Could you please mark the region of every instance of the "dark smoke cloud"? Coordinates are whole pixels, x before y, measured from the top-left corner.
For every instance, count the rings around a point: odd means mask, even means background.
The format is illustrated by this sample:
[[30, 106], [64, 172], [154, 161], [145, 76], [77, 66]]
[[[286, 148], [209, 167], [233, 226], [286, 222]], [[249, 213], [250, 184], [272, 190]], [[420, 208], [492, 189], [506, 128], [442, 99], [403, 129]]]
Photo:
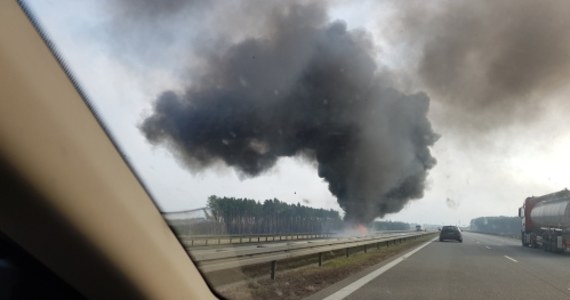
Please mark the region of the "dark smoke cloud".
[[413, 52], [419, 53], [419, 62], [416, 74], [425, 85], [433, 99], [450, 110], [446, 122], [455, 121], [454, 125], [488, 130], [515, 122], [527, 122], [535, 118], [540, 110], [549, 103], [549, 96], [566, 85], [570, 70], [570, 1], [497, 0], [481, 0], [477, 1], [403, 1], [397, 3], [396, 24], [390, 27], [393, 40], [410, 46]]
[[118, 0], [120, 1], [113, 0], [109, 0], [114, 2], [115, 5], [112, 6], [120, 19], [123, 21], [129, 21], [144, 20], [148, 22], [149, 19], [155, 19], [158, 23], [160, 17], [169, 17], [189, 8], [198, 9], [203, 9], [211, 5], [211, 1], [191, 0]]
[[318, 175], [328, 182], [330, 190], [346, 213], [346, 220], [365, 222], [401, 210], [408, 200], [422, 197], [427, 173], [436, 164], [428, 149], [438, 140], [426, 116], [430, 99], [423, 93], [406, 95], [391, 87], [389, 75], [376, 64], [373, 52], [374, 45], [364, 31], [348, 31], [344, 22], [328, 23], [324, 7], [314, 5], [292, 5], [271, 9], [266, 35], [241, 41], [207, 55], [205, 66], [183, 93], [166, 91], [156, 99], [153, 112], [140, 126], [149, 142], [169, 146], [185, 165], [194, 170], [207, 167], [221, 161], [237, 170], [243, 176], [257, 176], [275, 165], [279, 158], [303, 155], [315, 160], [318, 166]]
[[[202, 53], [209, 53], [218, 49], [224, 49], [247, 36], [259, 36], [266, 31], [269, 14], [267, 12], [282, 5], [277, 1], [253, 0], [243, 1], [237, 0], [227, 1], [181, 0], [104, 0], [109, 8], [108, 31], [108, 38], [113, 41], [112, 46], [116, 47], [114, 54], [120, 56], [123, 61], [133, 62], [135, 66], [142, 65], [141, 72], [147, 67], [151, 69], [164, 69], [177, 72], [179, 77], [187, 77], [186, 73], [194, 73], [193, 68], [202, 68], [201, 63]], [[178, 69], [184, 69], [181, 73]]]

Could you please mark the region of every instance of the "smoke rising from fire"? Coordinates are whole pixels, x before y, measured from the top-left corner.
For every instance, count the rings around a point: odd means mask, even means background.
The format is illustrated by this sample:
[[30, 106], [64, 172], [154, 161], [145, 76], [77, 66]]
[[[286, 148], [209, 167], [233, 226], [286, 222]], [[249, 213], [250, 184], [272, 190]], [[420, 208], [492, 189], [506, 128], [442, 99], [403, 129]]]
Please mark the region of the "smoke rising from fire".
[[461, 129], [474, 129], [484, 132], [517, 122], [523, 123], [536, 118], [541, 110], [550, 103], [549, 96], [565, 86], [570, 73], [570, 36], [568, 32], [570, 16], [570, 1], [483, 0], [479, 1], [404, 1], [396, 3], [396, 14], [389, 32], [392, 42], [408, 45], [412, 52], [417, 54], [417, 69], [411, 72], [424, 84], [430, 96], [447, 110], [446, 123], [452, 122]]
[[339, 205], [346, 211], [345, 219], [357, 222], [368, 222], [378, 217], [401, 210], [409, 200], [422, 197], [427, 173], [436, 163], [429, 150], [438, 138], [426, 117], [430, 101], [426, 93], [404, 94], [393, 87], [391, 75], [376, 63], [373, 41], [365, 31], [349, 30], [343, 22], [327, 22], [326, 9], [319, 4], [293, 5], [271, 8], [264, 34], [250, 37], [234, 43], [227, 41], [228, 46], [203, 54], [204, 66], [188, 85], [184, 92], [166, 91], [157, 98], [152, 113], [141, 123], [141, 129], [150, 143], [167, 145], [187, 167], [194, 170], [208, 167], [221, 161], [245, 177], [258, 176], [275, 165], [279, 158], [302, 155], [317, 161], [318, 175], [328, 182], [330, 192], [337, 197]]

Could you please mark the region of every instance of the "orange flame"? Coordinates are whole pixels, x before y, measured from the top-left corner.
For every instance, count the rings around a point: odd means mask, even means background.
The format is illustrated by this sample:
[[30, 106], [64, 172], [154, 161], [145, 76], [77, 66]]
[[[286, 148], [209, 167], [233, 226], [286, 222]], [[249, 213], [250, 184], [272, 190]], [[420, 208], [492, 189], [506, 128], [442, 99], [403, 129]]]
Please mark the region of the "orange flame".
[[361, 224], [358, 224], [356, 227], [356, 229], [359, 234], [363, 236], [368, 234], [368, 228]]

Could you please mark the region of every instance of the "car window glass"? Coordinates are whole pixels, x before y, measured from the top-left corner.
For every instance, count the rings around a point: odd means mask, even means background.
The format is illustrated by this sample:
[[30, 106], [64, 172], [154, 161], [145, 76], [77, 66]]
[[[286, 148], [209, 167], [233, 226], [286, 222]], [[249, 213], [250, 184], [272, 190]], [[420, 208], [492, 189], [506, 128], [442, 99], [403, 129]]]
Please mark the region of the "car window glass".
[[[491, 256], [495, 237], [529, 248], [542, 248], [548, 253], [570, 251], [569, 217], [565, 207], [570, 145], [566, 79], [570, 73], [568, 26], [570, 4], [563, 1], [373, 1], [136, 1], [132, 0], [46, 1], [22, 0], [22, 4], [99, 119], [139, 177], [177, 238], [209, 282], [223, 296], [237, 299], [286, 297], [297, 299], [316, 294], [368, 267], [428, 242], [428, 246], [463, 255], [460, 247], [473, 247]], [[436, 243], [440, 234], [459, 233], [466, 243]], [[405, 272], [407, 281], [416, 282], [415, 274], [428, 274], [433, 265], [415, 264], [428, 270]], [[514, 290], [500, 290], [514, 298], [532, 298], [535, 294]], [[568, 297], [567, 281], [554, 283]], [[383, 290], [400, 296], [394, 284]], [[451, 294], [464, 288], [441, 287]], [[569, 278], [565, 270], [555, 278]]]

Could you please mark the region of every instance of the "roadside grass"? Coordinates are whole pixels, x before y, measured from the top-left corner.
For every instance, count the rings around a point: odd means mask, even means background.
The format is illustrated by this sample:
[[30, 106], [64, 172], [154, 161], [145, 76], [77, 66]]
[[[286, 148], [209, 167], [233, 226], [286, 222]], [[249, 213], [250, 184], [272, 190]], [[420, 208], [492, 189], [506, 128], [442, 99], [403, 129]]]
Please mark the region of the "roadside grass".
[[259, 276], [259, 270], [266, 273], [270, 270], [267, 266], [254, 270], [243, 270], [247, 277], [241, 283], [218, 289], [219, 294], [228, 299], [269, 299], [273, 298], [286, 299], [302, 299], [371, 266], [391, 258], [403, 252], [419, 245], [433, 238], [436, 233], [416, 239], [404, 241], [399, 244], [392, 244], [388, 246], [383, 246], [378, 249], [371, 246], [365, 254], [362, 248], [352, 250], [347, 259], [345, 250], [326, 253], [321, 268], [317, 264], [317, 258], [313, 257], [301, 260], [278, 262], [278, 269], [275, 281], [266, 276]]

